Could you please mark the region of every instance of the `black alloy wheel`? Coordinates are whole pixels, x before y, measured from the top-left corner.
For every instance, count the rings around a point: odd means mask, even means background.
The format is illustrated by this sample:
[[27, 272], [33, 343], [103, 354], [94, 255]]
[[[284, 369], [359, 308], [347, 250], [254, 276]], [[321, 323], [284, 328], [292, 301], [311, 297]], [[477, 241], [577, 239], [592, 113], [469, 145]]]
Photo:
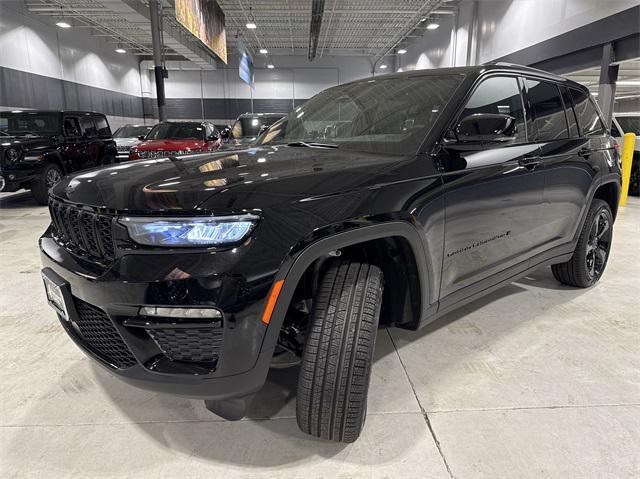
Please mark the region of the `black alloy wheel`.
[[612, 241], [613, 217], [609, 204], [600, 199], [594, 199], [591, 205], [574, 251], [573, 255], [568, 262], [552, 265], [552, 271], [555, 278], [562, 283], [575, 287], [586, 288], [595, 284], [601, 277], [606, 267]]

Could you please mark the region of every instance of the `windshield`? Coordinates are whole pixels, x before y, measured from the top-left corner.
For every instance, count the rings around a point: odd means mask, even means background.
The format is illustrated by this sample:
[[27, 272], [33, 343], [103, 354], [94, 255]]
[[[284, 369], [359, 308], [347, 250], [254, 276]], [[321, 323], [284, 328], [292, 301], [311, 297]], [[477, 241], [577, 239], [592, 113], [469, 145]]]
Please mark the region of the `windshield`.
[[14, 113], [8, 112], [4, 112], [0, 114], [0, 131], [14, 136], [29, 135], [55, 135], [60, 133], [60, 114], [56, 113], [28, 112]]
[[146, 137], [147, 140], [166, 139], [192, 139], [203, 140], [205, 137], [205, 128], [199, 123], [186, 122], [184, 123], [162, 123], [153, 127]]
[[635, 117], [629, 116], [616, 116], [616, 119], [620, 125], [624, 133], [635, 133], [636, 135], [640, 135], [640, 115]]
[[140, 136], [146, 135], [152, 128], [152, 126], [147, 126], [143, 125], [141, 126], [125, 126], [121, 127], [113, 134], [113, 138], [136, 138]]
[[242, 117], [237, 120], [232, 129], [232, 134], [234, 138], [253, 137], [257, 136], [263, 126], [270, 126], [283, 117], [271, 116], [255, 116], [251, 117]]
[[414, 154], [462, 80], [463, 75], [426, 75], [406, 77], [368, 80], [332, 88], [317, 95], [270, 128], [257, 142], [264, 145], [289, 144], [298, 143], [313, 146], [329, 146], [345, 149], [401, 155]]

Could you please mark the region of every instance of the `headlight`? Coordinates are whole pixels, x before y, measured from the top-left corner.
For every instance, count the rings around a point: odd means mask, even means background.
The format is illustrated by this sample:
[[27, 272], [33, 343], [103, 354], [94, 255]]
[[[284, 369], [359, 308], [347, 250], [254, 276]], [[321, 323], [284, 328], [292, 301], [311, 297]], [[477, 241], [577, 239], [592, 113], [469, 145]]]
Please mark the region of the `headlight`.
[[5, 153], [6, 157], [9, 161], [13, 163], [18, 161], [20, 158], [21, 154], [19, 150], [15, 148], [8, 148]]
[[125, 217], [120, 219], [120, 223], [127, 227], [130, 238], [135, 242], [142, 245], [176, 247], [203, 246], [217, 246], [237, 244], [244, 240], [251, 233], [259, 218], [254, 215], [247, 214], [243, 215], [212, 217], [188, 218], [169, 218]]

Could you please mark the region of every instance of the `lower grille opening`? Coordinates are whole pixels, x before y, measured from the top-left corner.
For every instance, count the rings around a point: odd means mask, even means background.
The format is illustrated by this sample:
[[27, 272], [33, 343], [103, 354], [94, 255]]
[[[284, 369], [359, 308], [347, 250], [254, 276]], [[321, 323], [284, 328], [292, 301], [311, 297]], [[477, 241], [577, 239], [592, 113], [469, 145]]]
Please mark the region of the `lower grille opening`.
[[134, 366], [137, 362], [132, 353], [124, 342], [120, 334], [116, 329], [108, 315], [100, 309], [88, 303], [77, 298], [73, 298], [77, 314], [77, 317], [73, 323], [85, 346], [108, 363], [120, 369], [122, 369]]
[[148, 333], [163, 353], [170, 359], [174, 361], [197, 363], [212, 363], [217, 361], [221, 353], [223, 337], [223, 333], [221, 328], [159, 328], [157, 329], [147, 329]]

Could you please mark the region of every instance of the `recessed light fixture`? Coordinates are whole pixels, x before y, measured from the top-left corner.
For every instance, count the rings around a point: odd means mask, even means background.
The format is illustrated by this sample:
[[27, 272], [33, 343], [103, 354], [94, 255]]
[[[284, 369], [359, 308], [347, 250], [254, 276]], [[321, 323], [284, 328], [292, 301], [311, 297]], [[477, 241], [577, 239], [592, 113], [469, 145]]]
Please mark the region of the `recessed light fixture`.
[[382, 64], [378, 67], [381, 69], [387, 69], [387, 65], [386, 64]]
[[250, 21], [246, 23], [246, 28], [249, 29], [256, 29], [257, 27], [257, 25], [252, 21]]
[[401, 55], [403, 55], [407, 53], [407, 50], [405, 48], [401, 48], [397, 50], [397, 53]]
[[438, 29], [440, 25], [438, 23], [432, 22], [425, 27], [429, 30], [433, 30]]
[[272, 64], [270, 62], [267, 66], [268, 69], [273, 69], [276, 67]]
[[261, 48], [259, 51], [259, 53], [263, 54], [267, 54], [268, 52], [268, 50], [264, 48]]
[[66, 29], [71, 28], [71, 24], [63, 20], [59, 20], [61, 21], [56, 22], [56, 25], [61, 28]]
[[123, 54], [127, 53], [126, 49], [123, 48], [122, 45], [118, 44], [117, 49], [116, 47], [115, 52], [120, 53], [118, 54]]

